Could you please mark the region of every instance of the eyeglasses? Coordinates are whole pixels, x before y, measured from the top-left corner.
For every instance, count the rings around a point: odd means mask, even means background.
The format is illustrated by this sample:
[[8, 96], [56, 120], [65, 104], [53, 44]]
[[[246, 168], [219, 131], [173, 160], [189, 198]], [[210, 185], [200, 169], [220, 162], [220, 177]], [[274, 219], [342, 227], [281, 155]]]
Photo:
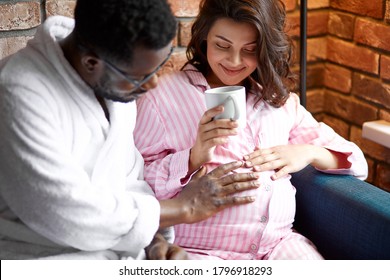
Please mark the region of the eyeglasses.
[[161, 68], [168, 60], [171, 56], [173, 52], [174, 48], [172, 46], [169, 53], [167, 56], [161, 64], [154, 70], [150, 73], [146, 75], [141, 79], [138, 80], [134, 79], [125, 73], [114, 65], [108, 61], [104, 59], [101, 59], [112, 71], [116, 73], [124, 79], [130, 83], [134, 85], [134, 87], [129, 93], [139, 90], [142, 92], [146, 92], [147, 90], [148, 89], [142, 88], [142, 85], [149, 81]]

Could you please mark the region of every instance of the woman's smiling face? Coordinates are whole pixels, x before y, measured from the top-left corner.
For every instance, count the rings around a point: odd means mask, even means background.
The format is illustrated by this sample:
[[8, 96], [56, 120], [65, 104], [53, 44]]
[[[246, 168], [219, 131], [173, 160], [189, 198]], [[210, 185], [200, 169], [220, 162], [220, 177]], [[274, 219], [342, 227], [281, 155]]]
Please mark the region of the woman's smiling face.
[[227, 18], [221, 18], [214, 23], [209, 32], [207, 38], [207, 59], [212, 71], [207, 78], [212, 87], [227, 85], [235, 85], [242, 84], [243, 80], [249, 76], [257, 67], [256, 45], [257, 39], [257, 33], [255, 27], [248, 23], [241, 22], [237, 22]]

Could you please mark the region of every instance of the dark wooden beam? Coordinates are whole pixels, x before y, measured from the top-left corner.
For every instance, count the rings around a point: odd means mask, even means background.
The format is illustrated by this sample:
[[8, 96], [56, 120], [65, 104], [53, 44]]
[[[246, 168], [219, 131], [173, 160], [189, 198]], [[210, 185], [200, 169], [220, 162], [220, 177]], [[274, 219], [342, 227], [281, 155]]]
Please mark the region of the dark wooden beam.
[[307, 58], [307, 0], [301, 0], [300, 3], [300, 101], [302, 106], [306, 107], [306, 92]]

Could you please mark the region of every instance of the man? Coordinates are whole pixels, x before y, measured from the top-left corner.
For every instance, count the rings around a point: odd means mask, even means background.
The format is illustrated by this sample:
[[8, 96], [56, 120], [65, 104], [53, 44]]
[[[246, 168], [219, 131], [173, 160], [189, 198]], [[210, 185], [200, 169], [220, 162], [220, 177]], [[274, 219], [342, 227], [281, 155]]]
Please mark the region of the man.
[[172, 51], [171, 43], [176, 33], [176, 21], [166, 0], [77, 0], [74, 20], [62, 17], [51, 17], [38, 29], [35, 37], [24, 49], [0, 62], [0, 159], [0, 259], [48, 258], [67, 259], [112, 259], [141, 257], [144, 248], [149, 259], [177, 259], [186, 258], [185, 252], [177, 246], [170, 244], [158, 230], [180, 223], [192, 223], [208, 218], [224, 208], [254, 201], [252, 197], [235, 197], [235, 193], [256, 187], [254, 174], [226, 175], [231, 171], [242, 166], [240, 162], [228, 164], [206, 175], [206, 170], [201, 170], [182, 184], [187, 184], [182, 193], [174, 199], [158, 202], [143, 178], [143, 161], [133, 142], [133, 130], [136, 118], [135, 100], [147, 90], [156, 86], [158, 69], [166, 62]]

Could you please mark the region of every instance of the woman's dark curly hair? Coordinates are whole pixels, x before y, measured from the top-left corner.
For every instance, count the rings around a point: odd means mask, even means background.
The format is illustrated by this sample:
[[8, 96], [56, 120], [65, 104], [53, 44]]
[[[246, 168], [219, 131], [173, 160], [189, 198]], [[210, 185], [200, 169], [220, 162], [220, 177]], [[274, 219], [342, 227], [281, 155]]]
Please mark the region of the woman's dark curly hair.
[[78, 0], [75, 9], [75, 32], [78, 43], [91, 49], [101, 56], [106, 58], [113, 62], [126, 63], [131, 64], [134, 48], [141, 46], [148, 49], [157, 50], [163, 48], [171, 42], [176, 34], [177, 22], [171, 11], [170, 7], [166, 0]]
[[245, 82], [245, 85], [250, 88], [254, 88], [256, 92], [260, 92], [256, 102], [263, 100], [273, 106], [278, 107], [282, 106], [287, 100], [289, 93], [288, 87], [293, 85], [295, 78], [290, 68], [290, 64], [292, 55], [292, 47], [291, 40], [284, 31], [286, 14], [284, 4], [279, 0], [202, 0], [200, 4], [200, 11], [192, 27], [192, 36], [187, 49], [187, 53], [188, 63], [194, 65], [203, 75], [207, 77], [211, 70], [207, 60], [207, 44], [206, 40], [208, 33], [215, 21], [221, 18], [227, 18], [232, 19], [238, 22], [245, 22], [253, 25], [258, 32], [257, 53], [258, 67]]

